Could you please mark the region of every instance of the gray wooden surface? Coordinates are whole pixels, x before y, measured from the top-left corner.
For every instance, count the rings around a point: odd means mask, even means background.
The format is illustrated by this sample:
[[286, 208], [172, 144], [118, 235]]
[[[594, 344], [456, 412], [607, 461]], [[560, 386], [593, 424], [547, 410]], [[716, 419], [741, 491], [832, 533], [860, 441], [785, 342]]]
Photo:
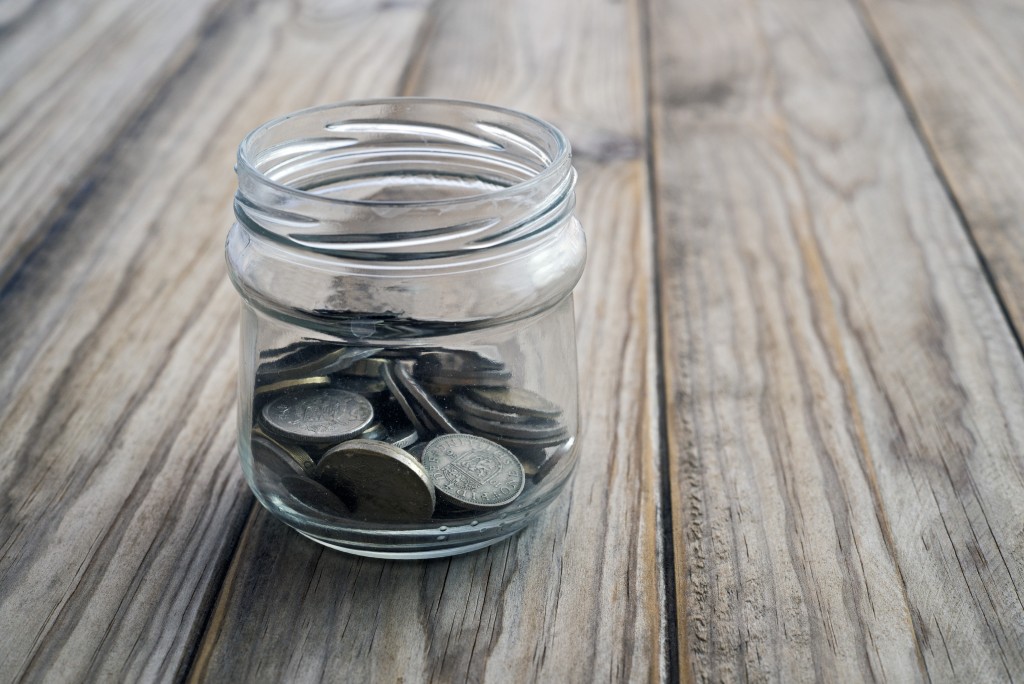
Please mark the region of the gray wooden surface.
[[[740, 0], [379, 0], [22, 0], [0, 5], [0, 493], [0, 681], [1004, 681], [1024, 681], [1024, 317], [1024, 3], [1006, 1]], [[549, 119], [570, 135], [580, 176], [577, 209], [588, 235], [591, 256], [576, 298], [584, 418], [583, 459], [572, 487], [536, 525], [513, 539], [467, 557], [403, 563], [345, 557], [304, 540], [253, 505], [233, 447], [238, 299], [225, 277], [220, 247], [230, 221], [234, 148], [245, 132], [274, 115], [317, 103], [396, 94], [468, 98], [519, 108]]]

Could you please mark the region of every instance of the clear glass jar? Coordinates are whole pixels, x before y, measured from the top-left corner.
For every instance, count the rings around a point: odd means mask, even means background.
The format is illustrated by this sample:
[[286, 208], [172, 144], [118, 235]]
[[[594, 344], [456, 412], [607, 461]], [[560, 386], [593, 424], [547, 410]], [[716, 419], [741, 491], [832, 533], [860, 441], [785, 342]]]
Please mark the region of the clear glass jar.
[[513, 534], [539, 515], [565, 485], [577, 462], [578, 398], [572, 291], [583, 271], [586, 251], [583, 230], [573, 214], [575, 175], [566, 138], [550, 124], [517, 112], [476, 103], [400, 97], [320, 107], [290, 114], [257, 128], [239, 145], [235, 221], [226, 242], [230, 278], [242, 296], [239, 443], [245, 478], [264, 507], [304, 535], [333, 548], [366, 556], [419, 558], [451, 555], [481, 548]]

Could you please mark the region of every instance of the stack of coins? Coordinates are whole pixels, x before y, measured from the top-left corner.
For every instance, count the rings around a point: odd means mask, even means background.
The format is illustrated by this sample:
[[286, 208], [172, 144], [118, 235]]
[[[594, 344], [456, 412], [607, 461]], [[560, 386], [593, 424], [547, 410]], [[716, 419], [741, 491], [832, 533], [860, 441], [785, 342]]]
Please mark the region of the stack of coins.
[[303, 341], [266, 353], [256, 375], [252, 453], [257, 466], [270, 471], [290, 498], [319, 514], [392, 524], [411, 523], [498, 509], [515, 501], [524, 491], [527, 476], [538, 483], [572, 452], [573, 439], [559, 406], [535, 392], [512, 386], [512, 374], [503, 362], [472, 351], [436, 348], [409, 350], [345, 347], [317, 341]]

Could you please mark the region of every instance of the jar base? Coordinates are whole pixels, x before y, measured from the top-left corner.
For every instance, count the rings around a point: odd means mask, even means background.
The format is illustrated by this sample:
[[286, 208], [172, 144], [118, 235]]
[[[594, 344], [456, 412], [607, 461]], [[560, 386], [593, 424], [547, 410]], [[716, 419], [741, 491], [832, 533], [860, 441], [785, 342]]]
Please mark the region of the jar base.
[[413, 560], [430, 559], [454, 556], [473, 552], [498, 543], [513, 536], [522, 530], [526, 525], [510, 531], [504, 535], [479, 541], [474, 541], [453, 546], [438, 548], [416, 548], [384, 550], [373, 548], [340, 544], [336, 542], [321, 538], [297, 528], [293, 528], [305, 537], [326, 547], [351, 555], [363, 557], [396, 560]]

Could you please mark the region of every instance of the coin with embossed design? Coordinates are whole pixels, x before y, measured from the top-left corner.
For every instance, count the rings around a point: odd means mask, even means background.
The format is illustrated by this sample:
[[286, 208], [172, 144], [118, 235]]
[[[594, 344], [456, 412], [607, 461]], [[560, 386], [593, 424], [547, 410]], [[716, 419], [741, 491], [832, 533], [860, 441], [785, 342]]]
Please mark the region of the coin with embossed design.
[[504, 506], [515, 500], [523, 490], [525, 483], [525, 474], [519, 461], [510, 451], [491, 441], [475, 435], [463, 434], [446, 434], [438, 437], [429, 442], [424, 450], [421, 460], [431, 478], [440, 497], [457, 506], [475, 510], [488, 510]]
[[263, 427], [276, 436], [300, 443], [331, 443], [354, 437], [369, 426], [374, 416], [373, 408], [369, 401], [361, 395], [335, 388], [316, 388], [286, 393], [267, 403], [261, 413]]

